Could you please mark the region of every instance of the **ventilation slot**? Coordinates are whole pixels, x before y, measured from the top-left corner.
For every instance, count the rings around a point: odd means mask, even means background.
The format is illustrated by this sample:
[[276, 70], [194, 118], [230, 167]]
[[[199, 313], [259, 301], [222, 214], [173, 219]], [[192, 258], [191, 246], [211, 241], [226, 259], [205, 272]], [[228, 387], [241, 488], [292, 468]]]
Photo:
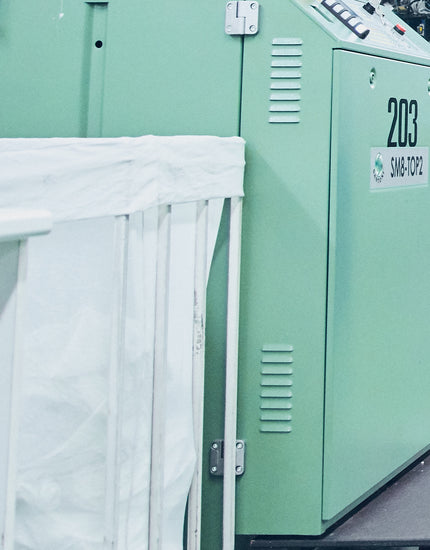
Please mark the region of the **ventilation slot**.
[[270, 123], [300, 123], [300, 111], [302, 67], [302, 47], [303, 41], [298, 38], [275, 38], [272, 42], [271, 73], [269, 120]]
[[260, 407], [260, 431], [274, 433], [289, 433], [292, 429], [292, 412], [291, 414], [293, 393], [292, 389], [293, 383], [293, 369], [292, 367], [293, 359], [292, 355], [293, 347], [289, 345], [283, 345], [275, 344], [273, 345], [264, 345], [262, 349], [261, 366]]

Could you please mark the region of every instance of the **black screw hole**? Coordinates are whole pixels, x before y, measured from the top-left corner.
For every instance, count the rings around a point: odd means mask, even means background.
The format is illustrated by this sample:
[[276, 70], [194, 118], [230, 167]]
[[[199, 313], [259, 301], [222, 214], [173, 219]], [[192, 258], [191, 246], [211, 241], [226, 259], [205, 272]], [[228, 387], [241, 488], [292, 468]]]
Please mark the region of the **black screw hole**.
[[95, 43], [95, 45], [97, 48], [101, 48], [103, 46], [103, 42], [101, 40], [97, 40]]

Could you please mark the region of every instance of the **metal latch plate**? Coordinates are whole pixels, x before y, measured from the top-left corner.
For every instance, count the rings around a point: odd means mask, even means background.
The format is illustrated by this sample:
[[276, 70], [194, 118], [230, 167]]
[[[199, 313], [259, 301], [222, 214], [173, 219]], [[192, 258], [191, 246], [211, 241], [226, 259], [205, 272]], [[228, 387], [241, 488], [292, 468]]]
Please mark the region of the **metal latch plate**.
[[241, 0], [237, 1], [229, 1], [226, 6], [225, 25], [225, 33], [231, 35], [254, 35], [258, 33], [259, 13], [259, 4], [255, 1], [250, 1]]
[[[210, 474], [216, 476], [223, 476], [224, 472], [224, 440], [220, 439], [212, 441], [210, 452]], [[235, 472], [237, 476], [243, 475], [245, 468], [245, 442], [242, 440], [236, 440], [236, 459]]]

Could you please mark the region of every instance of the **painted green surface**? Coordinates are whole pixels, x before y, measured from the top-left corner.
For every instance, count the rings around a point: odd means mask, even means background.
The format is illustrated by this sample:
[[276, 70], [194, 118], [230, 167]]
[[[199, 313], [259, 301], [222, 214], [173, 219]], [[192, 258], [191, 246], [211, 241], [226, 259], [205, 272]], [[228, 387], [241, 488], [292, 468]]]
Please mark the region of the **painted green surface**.
[[69, 136], [86, 137], [155, 134], [208, 134], [224, 136], [238, 135], [242, 40], [224, 35], [224, 2], [201, 3], [194, 0], [185, 0], [181, 2], [139, 0], [86, 3], [82, 0], [36, 0], [25, 4], [11, 0], [1, 0], [0, 5], [0, 68], [2, 79], [0, 94], [0, 137], [36, 137]]
[[[428, 91], [429, 68], [340, 51], [334, 53], [334, 106], [332, 140], [331, 231], [328, 322], [327, 391], [325, 426], [324, 517], [330, 518], [371, 489], [430, 444], [430, 426], [426, 419], [430, 417], [430, 360], [428, 352], [430, 307], [430, 228], [429, 223], [430, 191], [428, 186], [370, 191], [370, 147], [385, 147], [394, 116], [388, 110], [389, 97], [413, 99], [418, 103], [418, 147], [430, 145], [430, 97]], [[372, 69], [377, 73], [374, 85], [370, 85], [369, 76]], [[384, 165], [384, 171], [390, 171], [392, 166]], [[397, 147], [396, 154], [401, 155], [403, 150]], [[415, 132], [410, 122], [408, 132]]]
[[170, 1], [114, 0], [109, 6], [108, 34], [104, 105], [103, 135], [136, 134], [147, 132], [162, 134], [192, 134], [237, 135], [239, 130], [240, 70], [242, 40], [224, 35], [224, 1], [200, 2], [193, 0]]
[[[266, 5], [260, 34], [245, 41], [243, 93], [242, 134], [247, 141], [247, 156], [243, 232], [240, 347], [239, 368], [238, 435], [247, 441], [246, 474], [237, 483], [237, 532], [243, 534], [274, 534], [319, 532], [321, 528], [321, 488], [322, 464], [327, 247], [331, 80], [331, 51], [329, 38], [324, 34], [312, 37], [315, 26], [306, 16], [298, 22], [299, 12], [292, 2], [274, 1]], [[298, 94], [301, 99], [291, 104], [300, 108], [300, 123], [269, 124], [270, 106], [279, 106], [269, 98], [280, 90], [271, 90], [271, 84], [289, 81], [301, 89], [283, 92]], [[300, 49], [303, 54], [295, 58], [303, 65], [296, 70], [302, 74], [300, 79], [271, 79], [272, 62], [281, 58], [272, 54], [272, 50], [283, 47], [272, 45], [273, 39], [298, 38], [304, 44], [285, 46], [290, 54]], [[261, 394], [283, 395], [290, 393], [292, 398], [275, 397], [261, 398]], [[260, 408], [266, 406], [292, 407], [283, 410]], [[270, 421], [261, 418], [287, 418], [291, 415], [291, 420]], [[317, 57], [313, 53], [316, 47], [324, 52]], [[267, 351], [278, 349], [288, 350], [290, 345], [294, 351]], [[290, 427], [292, 432], [276, 432]], [[263, 370], [281, 375], [262, 374]], [[277, 383], [282, 386], [261, 386]]]
[[86, 60], [86, 47], [91, 29], [91, 13], [84, 2], [73, 0], [47, 0], [22, 3], [9, 0], [1, 0], [0, 5], [0, 72], [1, 76], [0, 99], [0, 137], [48, 137], [56, 135], [71, 136], [84, 136], [86, 131], [87, 91], [88, 67]]

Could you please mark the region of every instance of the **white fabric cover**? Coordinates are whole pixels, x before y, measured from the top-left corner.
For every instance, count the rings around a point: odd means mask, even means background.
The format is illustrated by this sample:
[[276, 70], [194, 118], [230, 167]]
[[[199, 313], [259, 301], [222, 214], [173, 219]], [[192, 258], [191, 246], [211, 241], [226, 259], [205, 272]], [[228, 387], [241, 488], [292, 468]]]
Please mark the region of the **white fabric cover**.
[[[191, 369], [194, 289], [193, 285], [196, 200], [209, 200], [208, 262], [212, 256], [224, 197], [243, 195], [244, 142], [238, 138], [144, 136], [140, 138], [96, 139], [34, 139], [0, 140], [0, 207], [34, 207], [51, 210], [55, 221], [51, 235], [29, 241], [27, 318], [21, 428], [18, 449], [17, 504], [15, 550], [101, 550], [108, 547], [120, 550], [144, 550], [148, 548], [148, 530], [155, 291], [157, 231], [157, 204], [172, 203], [167, 361], [168, 377], [165, 438], [163, 550], [181, 550], [185, 504], [195, 463], [191, 392]], [[118, 339], [118, 313], [115, 303], [119, 291], [118, 272], [125, 276], [124, 331]], [[119, 412], [114, 434], [115, 470], [108, 465], [112, 445], [111, 416], [112, 393]], [[125, 244], [118, 236], [119, 215], [130, 214]], [[123, 349], [123, 366], [112, 369], [113, 348]], [[127, 254], [123, 265], [120, 251], [122, 243]]]
[[240, 138], [219, 138], [211, 136], [145, 136], [136, 138], [90, 138], [0, 139], [0, 208], [13, 208], [17, 207], [50, 210], [57, 221], [134, 213], [161, 204], [170, 204], [194, 201], [204, 198], [219, 198], [243, 195], [244, 141]]

